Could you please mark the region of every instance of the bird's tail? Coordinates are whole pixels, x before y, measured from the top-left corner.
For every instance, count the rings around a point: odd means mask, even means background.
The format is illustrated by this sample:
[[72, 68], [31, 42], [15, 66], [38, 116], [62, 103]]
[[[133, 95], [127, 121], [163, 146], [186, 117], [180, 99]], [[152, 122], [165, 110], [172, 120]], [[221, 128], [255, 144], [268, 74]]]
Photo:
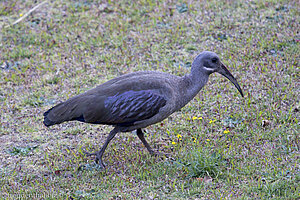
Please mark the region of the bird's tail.
[[53, 125], [57, 123], [56, 122], [49, 119], [48, 115], [51, 111], [52, 110], [56, 107], [54, 107], [50, 109], [43, 114], [44, 116], [44, 122], [43, 120], [44, 125], [48, 127]]
[[48, 127], [57, 124], [59, 124], [65, 121], [68, 121], [67, 111], [65, 105], [64, 105], [65, 103], [63, 102], [51, 108], [43, 114], [44, 116], [44, 122], [43, 120], [44, 125]]
[[66, 121], [76, 120], [82, 116], [82, 111], [81, 104], [82, 102], [80, 98], [76, 97], [70, 99], [65, 102], [63, 102], [51, 108], [43, 114], [44, 116], [44, 122], [43, 120], [44, 125], [48, 127], [57, 124], [59, 124]]

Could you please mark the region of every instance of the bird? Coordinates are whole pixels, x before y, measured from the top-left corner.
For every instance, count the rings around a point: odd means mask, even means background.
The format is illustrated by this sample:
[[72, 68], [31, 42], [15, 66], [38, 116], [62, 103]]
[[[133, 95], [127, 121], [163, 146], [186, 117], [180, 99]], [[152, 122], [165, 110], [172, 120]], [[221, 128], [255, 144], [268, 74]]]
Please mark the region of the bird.
[[195, 97], [208, 81], [210, 75], [216, 72], [221, 74], [232, 82], [243, 98], [244, 95], [241, 88], [237, 81], [220, 59], [216, 53], [209, 51], [204, 51], [196, 56], [191, 66], [191, 72], [183, 76], [178, 76], [167, 73], [156, 71], [140, 71], [127, 74], [114, 78], [87, 91], [58, 104], [48, 110], [44, 114], [44, 125], [48, 127], [57, 124], [70, 121], [78, 121], [93, 124], [112, 125], [113, 127], [100, 150], [93, 153], [87, 153], [88, 156], [95, 155], [95, 161], [100, 167], [105, 168], [105, 165], [102, 159], [104, 153], [110, 141], [114, 138], [117, 133], [135, 131], [138, 137], [152, 156], [157, 154], [150, 146], [146, 140], [142, 129], [148, 126], [159, 122], [165, 119], [173, 113], [179, 110]]

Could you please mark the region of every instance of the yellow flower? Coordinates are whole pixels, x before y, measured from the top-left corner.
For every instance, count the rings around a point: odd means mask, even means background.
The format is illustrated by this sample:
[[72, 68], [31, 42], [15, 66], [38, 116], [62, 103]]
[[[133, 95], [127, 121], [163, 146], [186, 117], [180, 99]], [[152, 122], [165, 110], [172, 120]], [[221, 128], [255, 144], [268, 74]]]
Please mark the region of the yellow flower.
[[195, 137], [192, 137], [194, 143], [196, 143], [196, 139], [197, 140]]
[[226, 134], [230, 132], [231, 131], [226, 130], [222, 133]]
[[199, 117], [193, 116], [193, 118], [191, 119], [195, 120], [199, 119], [197, 120], [202, 120], [202, 117]]
[[21, 17], [24, 15], [22, 13], [18, 15]]
[[214, 123], [216, 120], [217, 119], [213, 120], [210, 120], [209, 123], [210, 124]]
[[211, 139], [207, 139], [205, 140], [209, 142], [210, 140]]
[[172, 140], [172, 144], [175, 145], [177, 143], [173, 141]]
[[176, 137], [179, 139], [183, 138], [181, 137], [183, 136], [179, 134], [178, 133]]

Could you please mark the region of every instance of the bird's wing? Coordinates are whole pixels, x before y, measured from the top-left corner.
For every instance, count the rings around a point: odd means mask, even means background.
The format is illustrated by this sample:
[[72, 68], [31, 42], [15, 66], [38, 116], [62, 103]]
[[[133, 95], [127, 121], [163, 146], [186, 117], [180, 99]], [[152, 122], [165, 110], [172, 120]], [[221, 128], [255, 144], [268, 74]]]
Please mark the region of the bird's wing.
[[102, 111], [101, 117], [91, 118], [87, 115], [96, 116], [98, 115], [94, 113], [89, 113], [83, 118], [87, 118], [90, 123], [110, 124], [114, 125], [129, 126], [133, 124], [134, 122], [144, 120], [150, 118], [159, 112], [159, 109], [166, 105], [167, 100], [164, 97], [154, 90], [142, 90], [140, 91], [127, 91], [121, 94], [117, 94], [113, 96], [107, 97], [104, 101], [104, 108], [105, 112]]

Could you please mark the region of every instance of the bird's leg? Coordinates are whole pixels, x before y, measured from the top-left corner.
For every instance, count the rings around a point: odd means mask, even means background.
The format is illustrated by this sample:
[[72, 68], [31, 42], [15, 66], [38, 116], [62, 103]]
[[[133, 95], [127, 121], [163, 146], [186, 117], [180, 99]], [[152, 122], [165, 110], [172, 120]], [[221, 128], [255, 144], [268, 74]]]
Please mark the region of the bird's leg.
[[106, 140], [100, 151], [93, 153], [87, 153], [88, 156], [95, 155], [96, 155], [96, 160], [95, 160], [97, 164], [98, 164], [102, 167], [105, 168], [105, 166], [102, 160], [102, 157], [109, 143], [115, 136], [118, 132], [118, 131], [116, 128], [112, 130], [109, 134], [109, 135]]
[[137, 135], [147, 149], [151, 155], [157, 155], [157, 153], [153, 151], [149, 144], [147, 142], [144, 136], [144, 132], [140, 129], [136, 129], [138, 130], [136, 131]]

